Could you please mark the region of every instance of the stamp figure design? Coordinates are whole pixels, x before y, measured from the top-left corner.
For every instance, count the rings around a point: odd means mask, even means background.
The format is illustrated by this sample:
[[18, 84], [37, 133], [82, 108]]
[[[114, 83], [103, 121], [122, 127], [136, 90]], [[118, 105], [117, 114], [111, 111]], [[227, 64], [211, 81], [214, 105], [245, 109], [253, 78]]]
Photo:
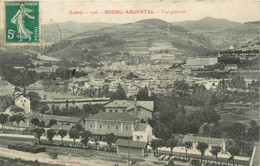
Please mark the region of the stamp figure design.
[[6, 2], [6, 43], [39, 43], [39, 2], [35, 1], [26, 2], [22, 1], [24, 2]]

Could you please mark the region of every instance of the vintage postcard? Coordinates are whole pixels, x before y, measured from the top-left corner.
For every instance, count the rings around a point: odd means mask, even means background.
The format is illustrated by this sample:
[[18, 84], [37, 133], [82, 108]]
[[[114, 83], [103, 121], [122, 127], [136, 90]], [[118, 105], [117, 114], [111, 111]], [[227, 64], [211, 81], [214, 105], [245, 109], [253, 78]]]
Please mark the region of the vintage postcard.
[[1, 0], [0, 6], [0, 166], [130, 166], [259, 166], [259, 98], [260, 76], [259, 62], [260, 54], [260, 2], [256, 0], [249, 1], [243, 0], [183, 0], [96, 0]]

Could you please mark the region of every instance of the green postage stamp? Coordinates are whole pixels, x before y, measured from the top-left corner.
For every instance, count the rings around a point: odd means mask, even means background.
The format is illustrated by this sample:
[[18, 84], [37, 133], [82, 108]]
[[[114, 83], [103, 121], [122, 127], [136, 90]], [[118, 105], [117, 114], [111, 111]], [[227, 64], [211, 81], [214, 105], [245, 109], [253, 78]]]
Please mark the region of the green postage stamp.
[[6, 41], [5, 39], [6, 44], [37, 44], [40, 42], [39, 31], [40, 33], [39, 26], [39, 1], [6, 1], [5, 4], [5, 35]]

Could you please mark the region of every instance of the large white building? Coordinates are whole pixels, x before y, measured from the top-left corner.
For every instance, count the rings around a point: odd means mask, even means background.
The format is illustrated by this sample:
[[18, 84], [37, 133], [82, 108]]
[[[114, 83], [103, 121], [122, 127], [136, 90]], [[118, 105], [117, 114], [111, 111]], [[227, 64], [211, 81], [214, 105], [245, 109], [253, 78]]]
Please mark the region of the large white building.
[[27, 98], [21, 95], [20, 97], [19, 95], [19, 97], [15, 99], [15, 105], [23, 109], [24, 109], [25, 114], [26, 113], [30, 113], [31, 112], [30, 107], [30, 100]]
[[204, 68], [206, 66], [211, 65], [215, 65], [218, 61], [217, 57], [188, 57], [186, 60], [186, 66], [193, 68]]

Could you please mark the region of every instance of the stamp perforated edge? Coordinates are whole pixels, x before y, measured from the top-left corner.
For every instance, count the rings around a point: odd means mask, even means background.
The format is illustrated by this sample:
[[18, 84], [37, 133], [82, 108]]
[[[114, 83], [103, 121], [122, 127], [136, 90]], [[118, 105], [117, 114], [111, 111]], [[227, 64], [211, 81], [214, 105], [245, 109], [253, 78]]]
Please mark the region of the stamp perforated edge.
[[[42, 13], [40, 5], [41, 7], [41, 1], [39, 0], [3, 0], [2, 3], [3, 19], [2, 17], [3, 23], [3, 28], [2, 39], [4, 39], [2, 46], [3, 44], [3, 46], [12, 47], [31, 46], [42, 46], [41, 41], [41, 33], [42, 35], [41, 30], [42, 30], [41, 23]], [[7, 43], [6, 40], [6, 17], [5, 2], [39, 2], [39, 16], [38, 20], [39, 30], [39, 41], [36, 43], [29, 43], [31, 42], [23, 43]]]

